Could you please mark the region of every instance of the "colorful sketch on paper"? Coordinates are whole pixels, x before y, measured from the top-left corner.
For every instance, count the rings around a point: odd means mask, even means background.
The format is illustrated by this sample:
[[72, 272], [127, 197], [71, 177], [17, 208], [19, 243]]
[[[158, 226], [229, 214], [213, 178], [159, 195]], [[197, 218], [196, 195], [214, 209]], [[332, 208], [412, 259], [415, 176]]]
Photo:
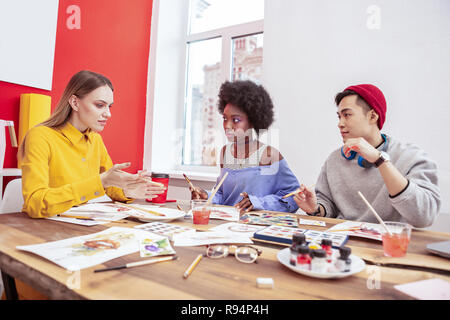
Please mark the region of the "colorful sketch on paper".
[[169, 241], [167, 237], [162, 237], [156, 240], [155, 239], [147, 238], [141, 239], [140, 244], [140, 257], [151, 257], [161, 255], [170, 255], [176, 253], [171, 246]]
[[249, 224], [262, 225], [273, 225], [291, 227], [298, 227], [297, 217], [290, 215], [279, 213], [271, 213], [263, 212], [259, 213], [255, 212], [256, 213], [250, 213], [246, 214], [241, 217], [240, 222]]
[[27, 251], [39, 255], [68, 270], [74, 271], [86, 268], [132, 253], [139, 251], [139, 240], [150, 235], [145, 231], [131, 228], [113, 227], [101, 232], [62, 240], [33, 245], [23, 246], [18, 246], [17, 249]]
[[383, 229], [381, 225], [379, 224], [363, 222], [347, 221], [336, 225], [326, 231], [330, 233], [342, 234], [346, 234], [346, 235], [366, 238], [381, 241], [382, 239], [381, 234]]

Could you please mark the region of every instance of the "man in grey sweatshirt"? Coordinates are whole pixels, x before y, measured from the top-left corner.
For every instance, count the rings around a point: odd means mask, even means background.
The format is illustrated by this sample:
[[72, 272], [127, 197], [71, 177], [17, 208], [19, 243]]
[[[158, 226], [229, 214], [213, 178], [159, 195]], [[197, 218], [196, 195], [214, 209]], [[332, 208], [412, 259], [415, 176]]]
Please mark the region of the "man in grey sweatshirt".
[[335, 100], [338, 107], [337, 113], [339, 120], [338, 126], [342, 136], [344, 145], [330, 154], [322, 168], [314, 191], [301, 184], [300, 192], [293, 197], [297, 204], [306, 214], [343, 219], [378, 223], [376, 218], [358, 194], [358, 190], [363, 194], [384, 221], [403, 221], [420, 228], [430, 226], [437, 217], [441, 205], [440, 191], [438, 187], [437, 168], [435, 162], [430, 159], [425, 152], [415, 145], [401, 142], [380, 132], [385, 120], [386, 102], [383, 93], [375, 86], [369, 84], [353, 85], [337, 94]]

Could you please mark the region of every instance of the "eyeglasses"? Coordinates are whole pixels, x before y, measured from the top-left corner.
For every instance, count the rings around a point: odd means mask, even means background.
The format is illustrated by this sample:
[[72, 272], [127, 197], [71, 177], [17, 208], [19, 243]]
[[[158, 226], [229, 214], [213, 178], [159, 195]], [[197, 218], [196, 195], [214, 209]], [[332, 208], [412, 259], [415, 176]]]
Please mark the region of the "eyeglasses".
[[227, 257], [229, 253], [230, 254], [234, 255], [238, 261], [245, 263], [251, 263], [256, 262], [257, 258], [262, 254], [262, 250], [250, 246], [246, 246], [226, 245], [219, 244], [217, 245], [208, 245], [206, 251], [207, 257], [215, 259]]

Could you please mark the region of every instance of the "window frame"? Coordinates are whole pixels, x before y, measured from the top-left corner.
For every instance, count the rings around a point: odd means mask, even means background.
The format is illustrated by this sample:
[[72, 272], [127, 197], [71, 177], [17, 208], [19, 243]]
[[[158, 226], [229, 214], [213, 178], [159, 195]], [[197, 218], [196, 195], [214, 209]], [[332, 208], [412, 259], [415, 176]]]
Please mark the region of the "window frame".
[[[189, 121], [186, 116], [188, 113], [188, 95], [186, 91], [188, 87], [188, 47], [190, 43], [193, 43], [217, 38], [221, 38], [221, 82], [230, 81], [232, 74], [232, 58], [233, 50], [232, 45], [233, 39], [249, 36], [256, 34], [264, 34], [264, 19], [244, 23], [215, 29], [198, 33], [188, 34], [185, 39], [185, 48], [184, 55], [185, 67], [182, 88], [184, 89], [182, 93], [181, 101], [183, 101], [183, 112], [181, 113], [183, 128], [186, 136]], [[214, 166], [198, 165], [184, 165], [182, 159], [180, 163], [176, 163], [174, 167], [176, 171], [191, 172], [202, 174], [206, 174], [210, 173], [219, 174], [218, 165]], [[217, 157], [217, 163], [219, 163], [220, 155], [218, 152]], [[184, 151], [184, 141], [183, 139], [182, 154]], [[184, 154], [179, 158], [183, 159]], [[188, 25], [185, 29], [188, 30]]]

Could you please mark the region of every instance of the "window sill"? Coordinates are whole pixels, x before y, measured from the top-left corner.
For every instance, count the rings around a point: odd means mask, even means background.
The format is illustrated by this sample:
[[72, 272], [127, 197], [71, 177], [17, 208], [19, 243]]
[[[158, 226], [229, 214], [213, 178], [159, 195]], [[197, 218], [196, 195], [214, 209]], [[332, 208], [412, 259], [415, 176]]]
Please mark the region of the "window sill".
[[209, 172], [193, 171], [183, 170], [185, 171], [177, 170], [163, 170], [165, 174], [166, 173], [169, 174], [169, 177], [175, 179], [184, 179], [183, 173], [187, 175], [188, 176], [190, 180], [201, 181], [216, 182], [218, 175], [219, 177], [219, 172]]

